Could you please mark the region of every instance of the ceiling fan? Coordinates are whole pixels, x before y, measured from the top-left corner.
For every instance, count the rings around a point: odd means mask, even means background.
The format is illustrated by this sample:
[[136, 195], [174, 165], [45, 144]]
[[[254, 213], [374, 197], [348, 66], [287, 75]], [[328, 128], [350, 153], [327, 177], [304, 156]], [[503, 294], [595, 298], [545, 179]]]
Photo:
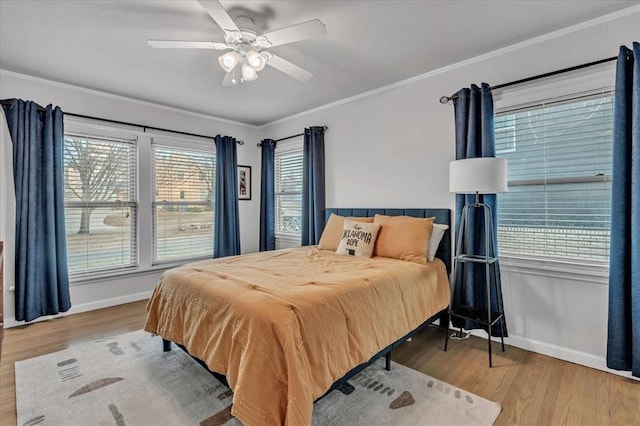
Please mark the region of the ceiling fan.
[[238, 17], [235, 22], [217, 0], [198, 0], [201, 5], [224, 32], [224, 42], [196, 41], [147, 40], [147, 44], [155, 48], [201, 49], [230, 50], [219, 57], [218, 61], [220, 65], [226, 72], [222, 85], [232, 86], [240, 82], [255, 80], [258, 76], [258, 72], [268, 65], [288, 75], [301, 81], [307, 81], [311, 79], [313, 74], [301, 67], [272, 53], [265, 50], [272, 47], [326, 35], [326, 27], [318, 18], [262, 34], [257, 34], [253, 20], [248, 17]]

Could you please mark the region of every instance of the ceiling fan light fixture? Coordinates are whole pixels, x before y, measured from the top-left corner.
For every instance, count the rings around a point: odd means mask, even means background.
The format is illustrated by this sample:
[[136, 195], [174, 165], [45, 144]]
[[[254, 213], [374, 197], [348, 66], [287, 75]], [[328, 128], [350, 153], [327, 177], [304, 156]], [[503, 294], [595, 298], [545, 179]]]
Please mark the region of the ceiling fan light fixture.
[[147, 40], [148, 45], [155, 48], [176, 49], [196, 49], [231, 50], [218, 57], [218, 61], [221, 67], [226, 73], [222, 83], [223, 86], [230, 86], [247, 81], [255, 80], [267, 64], [273, 68], [300, 81], [307, 81], [313, 76], [311, 72], [265, 50], [269, 48], [326, 35], [326, 27], [319, 19], [313, 19], [286, 27], [259, 34], [259, 27], [250, 16], [239, 16], [233, 19], [221, 4], [221, 0], [197, 0], [208, 14], [224, 33], [224, 42], [202, 41], [156, 40]]
[[251, 66], [250, 66], [248, 62], [244, 62], [242, 68], [242, 76], [243, 80], [247, 81], [251, 81], [256, 79], [257, 77], [257, 73], [255, 69]]
[[266, 64], [266, 59], [261, 54], [254, 50], [250, 50], [246, 55], [246, 59], [249, 64], [255, 71], [259, 71], [263, 70]]
[[231, 51], [224, 54], [219, 57], [218, 61], [220, 65], [226, 72], [230, 72], [236, 65], [240, 59], [240, 55], [235, 51]]

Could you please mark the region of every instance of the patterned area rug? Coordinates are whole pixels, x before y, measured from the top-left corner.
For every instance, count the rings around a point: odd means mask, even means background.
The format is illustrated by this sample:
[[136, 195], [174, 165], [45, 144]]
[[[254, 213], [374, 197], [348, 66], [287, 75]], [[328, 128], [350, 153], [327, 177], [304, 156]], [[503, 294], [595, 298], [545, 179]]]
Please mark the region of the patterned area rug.
[[[162, 352], [161, 339], [141, 331], [80, 344], [63, 351], [15, 363], [18, 426], [39, 425], [240, 425], [230, 414], [232, 393], [177, 347], [166, 353]], [[390, 373], [383, 368], [383, 360], [379, 360], [350, 381], [355, 388], [348, 396], [337, 389], [314, 405], [313, 425], [492, 425], [501, 409], [499, 405], [393, 362]]]

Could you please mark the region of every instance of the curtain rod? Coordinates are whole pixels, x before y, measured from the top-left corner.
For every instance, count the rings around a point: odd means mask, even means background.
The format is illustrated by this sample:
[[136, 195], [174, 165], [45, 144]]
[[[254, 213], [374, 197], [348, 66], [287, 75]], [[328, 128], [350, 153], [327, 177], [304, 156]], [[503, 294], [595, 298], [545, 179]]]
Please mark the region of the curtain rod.
[[[301, 136], [304, 136], [304, 133], [301, 133], [297, 134], [281, 138], [273, 141], [274, 143], [277, 142], [294, 138]], [[325, 132], [326, 131], [328, 130], [328, 126], [322, 126]], [[258, 144], [257, 142], [257, 147], [261, 147], [262, 145], [260, 141]]]
[[[63, 113], [66, 115], [82, 118], [103, 121], [115, 124], [125, 125], [137, 127], [142, 127], [144, 133], [148, 129], [152, 130], [168, 132], [183, 135], [215, 140], [215, 137], [208, 136], [194, 133], [179, 131], [151, 126], [143, 125], [115, 120], [107, 119], [85, 115], [73, 113]], [[244, 141], [240, 140], [235, 141], [240, 145], [244, 145]]]
[[[490, 90], [494, 90], [528, 82], [576, 70], [581, 69], [616, 60], [617, 56], [607, 58], [570, 67], [533, 76], [490, 87]], [[444, 105], [450, 101], [458, 98], [457, 93], [450, 96], [442, 96], [439, 101]]]
[[[193, 133], [185, 132], [162, 128], [115, 120], [102, 118], [80, 114], [73, 113], [63, 112], [64, 115], [87, 119], [95, 120], [116, 124], [137, 127], [141, 127], [145, 133], [147, 129], [152, 130], [168, 132], [183, 135], [215, 140], [214, 137]], [[11, 105], [10, 101], [4, 100], [0, 100], [1, 105]], [[244, 145], [244, 141], [240, 140], [235, 141], [240, 145]], [[36, 104], [39, 111], [44, 111], [44, 108]]]

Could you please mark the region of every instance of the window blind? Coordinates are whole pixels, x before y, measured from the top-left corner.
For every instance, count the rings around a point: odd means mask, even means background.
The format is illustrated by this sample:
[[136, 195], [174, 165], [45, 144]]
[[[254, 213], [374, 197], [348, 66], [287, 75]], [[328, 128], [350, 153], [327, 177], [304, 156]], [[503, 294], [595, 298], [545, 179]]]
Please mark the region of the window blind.
[[561, 100], [523, 109], [500, 113], [495, 118], [496, 156], [508, 159], [509, 192], [498, 195], [498, 237], [501, 253], [592, 262], [604, 262], [608, 261], [610, 218], [611, 175], [611, 153], [613, 118], [613, 97], [611, 93]]
[[301, 234], [302, 201], [303, 155], [302, 150], [297, 150], [280, 153], [276, 150], [275, 159], [275, 200], [276, 222], [276, 232], [292, 234]]
[[213, 252], [215, 168], [215, 155], [211, 152], [198, 151], [153, 144], [152, 148], [153, 166], [153, 262], [159, 263], [205, 257], [211, 257]]
[[137, 265], [136, 228], [137, 224], [136, 155], [135, 140], [116, 140], [87, 136], [66, 134], [64, 140], [64, 185], [66, 236], [69, 273], [72, 277], [86, 275], [97, 272], [121, 269]]

